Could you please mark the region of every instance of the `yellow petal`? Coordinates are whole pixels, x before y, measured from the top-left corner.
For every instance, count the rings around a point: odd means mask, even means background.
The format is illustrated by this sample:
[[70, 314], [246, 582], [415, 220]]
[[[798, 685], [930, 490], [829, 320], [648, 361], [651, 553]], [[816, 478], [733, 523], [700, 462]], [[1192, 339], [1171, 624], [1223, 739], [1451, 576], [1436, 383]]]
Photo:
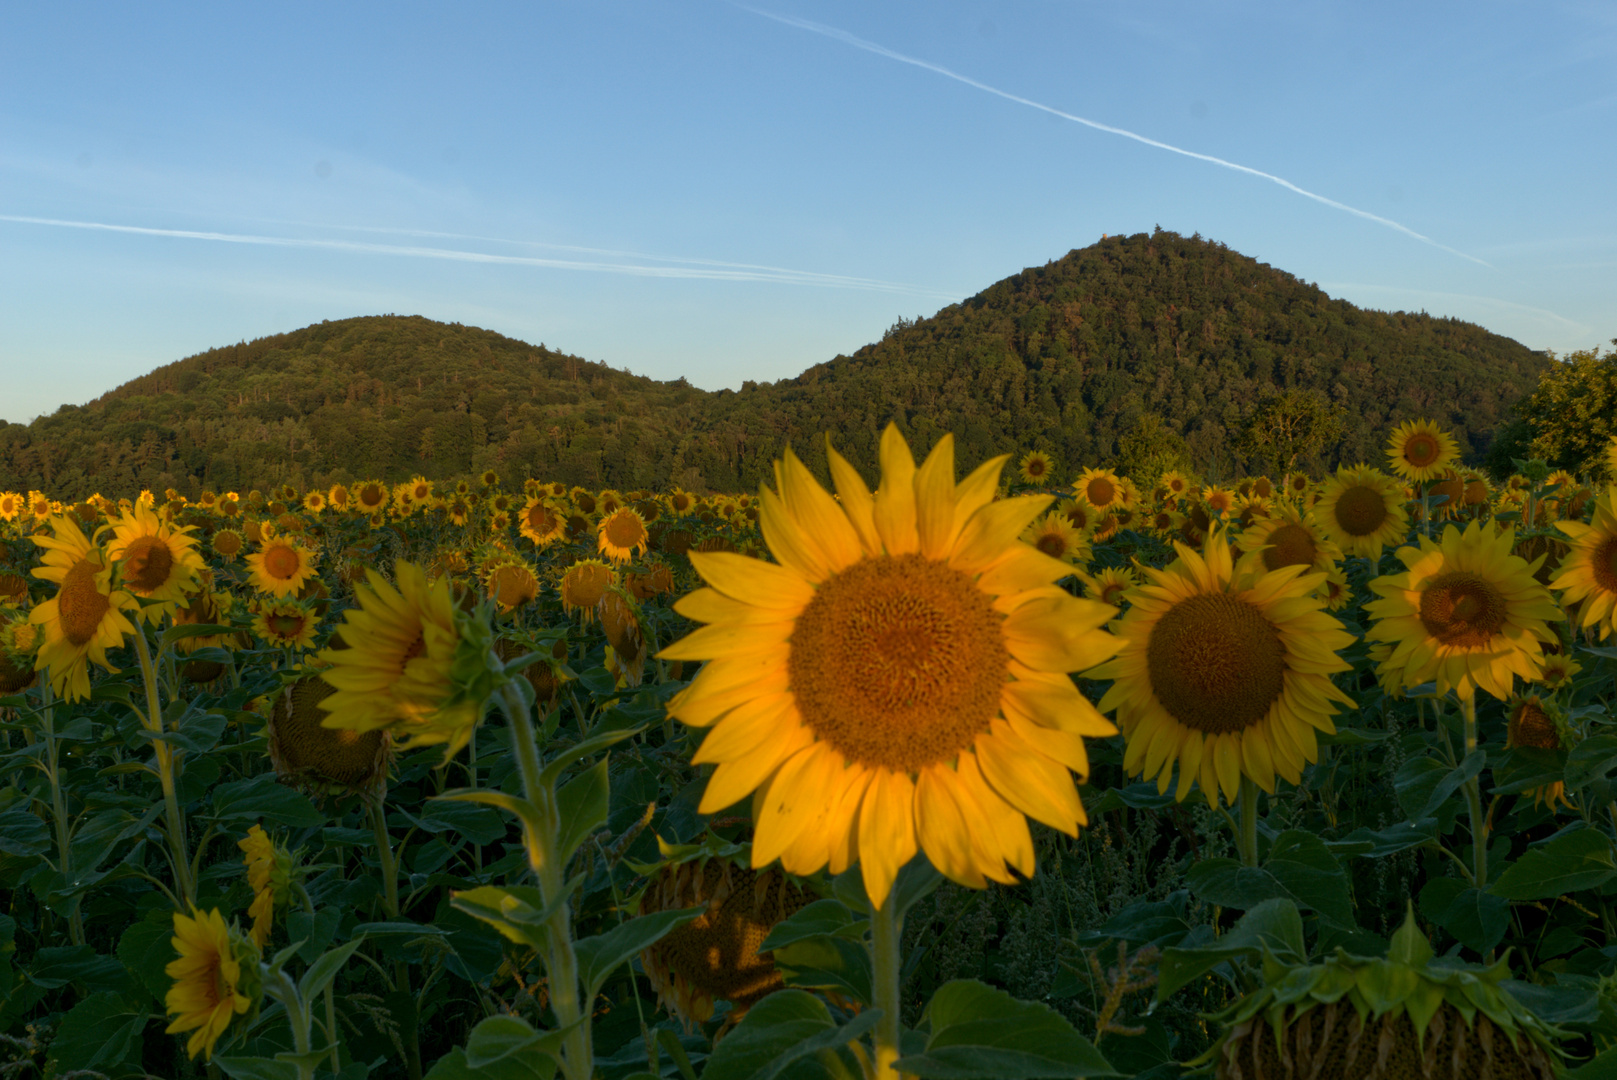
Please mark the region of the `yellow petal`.
[[876, 769], [859, 811], [858, 821], [860, 864], [867, 895], [874, 908], [880, 908], [887, 900], [898, 871], [914, 857], [918, 850], [915, 821], [915, 787], [907, 775], [883, 769]]
[[911, 554], [919, 550], [914, 485], [915, 465], [909, 449], [895, 424], [890, 423], [882, 436], [880, 447], [882, 478], [874, 497], [873, 519], [887, 553], [894, 555]]

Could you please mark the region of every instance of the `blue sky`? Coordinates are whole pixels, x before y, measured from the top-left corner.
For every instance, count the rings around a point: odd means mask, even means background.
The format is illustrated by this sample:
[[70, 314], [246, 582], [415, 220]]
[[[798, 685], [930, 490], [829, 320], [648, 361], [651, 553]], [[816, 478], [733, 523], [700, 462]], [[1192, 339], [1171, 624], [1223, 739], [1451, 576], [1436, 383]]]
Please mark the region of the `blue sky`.
[[[1617, 4], [1545, 1], [1448, 3], [1242, 2], [833, 3], [815, 0], [667, 3], [593, 1], [513, 4], [10, 5], [0, 58], [0, 415], [14, 422], [91, 398], [158, 365], [207, 348], [352, 315], [398, 312], [473, 324], [652, 376], [714, 388], [783, 377], [875, 339], [898, 317], [930, 313], [1003, 277], [1113, 234], [1164, 228], [1207, 236], [1364, 306], [1457, 316], [1557, 353], [1617, 337]], [[1166, 146], [1279, 178], [1310, 194]]]

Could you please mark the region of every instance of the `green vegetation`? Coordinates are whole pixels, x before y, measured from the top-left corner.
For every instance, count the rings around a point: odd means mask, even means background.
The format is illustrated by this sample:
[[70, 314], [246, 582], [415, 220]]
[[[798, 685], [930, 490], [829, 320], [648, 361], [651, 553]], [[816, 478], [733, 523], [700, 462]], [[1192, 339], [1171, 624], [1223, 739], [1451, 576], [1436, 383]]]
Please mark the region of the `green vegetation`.
[[1161, 231], [1106, 240], [1008, 278], [930, 318], [902, 319], [878, 342], [812, 367], [794, 379], [715, 392], [651, 379], [475, 328], [398, 315], [347, 319], [214, 350], [166, 365], [91, 402], [24, 425], [0, 426], [0, 489], [43, 488], [62, 498], [147, 488], [242, 490], [288, 481], [303, 488], [357, 478], [458, 477], [492, 468], [508, 476], [538, 475], [592, 486], [742, 489], [757, 485], [788, 441], [804, 450], [829, 431], [854, 463], [874, 475], [876, 432], [895, 417], [920, 449], [952, 429], [963, 467], [1009, 449], [1046, 448], [1066, 467], [1140, 457], [1145, 468], [1173, 459], [1214, 476], [1275, 466], [1271, 450], [1238, 437], [1269, 398], [1311, 402], [1342, 421], [1341, 432], [1301, 442], [1299, 468], [1380, 458], [1385, 434], [1400, 421], [1426, 415], [1455, 434], [1468, 460], [1480, 460], [1497, 430], [1550, 362], [1542, 355], [1472, 324], [1420, 314], [1368, 312], [1217, 243]]
[[1501, 430], [1495, 447], [1490, 449], [1489, 467], [1502, 476], [1513, 472], [1512, 458], [1539, 458], [1554, 468], [1565, 469], [1578, 475], [1614, 479], [1605, 454], [1610, 440], [1617, 432], [1617, 352], [1604, 353], [1598, 348], [1571, 352], [1547, 369], [1534, 391], [1517, 406], [1515, 419]]

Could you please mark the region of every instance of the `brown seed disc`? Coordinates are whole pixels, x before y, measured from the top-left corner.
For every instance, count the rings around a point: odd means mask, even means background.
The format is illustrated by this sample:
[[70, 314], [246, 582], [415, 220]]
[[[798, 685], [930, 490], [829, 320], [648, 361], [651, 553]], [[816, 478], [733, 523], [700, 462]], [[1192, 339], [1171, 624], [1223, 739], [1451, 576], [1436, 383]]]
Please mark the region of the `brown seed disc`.
[[1165, 612], [1152, 630], [1147, 649], [1147, 665], [1153, 692], [1166, 711], [1183, 725], [1206, 734], [1237, 733], [1261, 721], [1284, 689], [1285, 655], [1277, 630], [1256, 606], [1237, 597], [1214, 593], [1191, 596]]
[[1493, 584], [1475, 573], [1464, 571], [1452, 571], [1433, 578], [1422, 592], [1419, 613], [1420, 620], [1427, 633], [1442, 644], [1465, 648], [1485, 647], [1504, 626], [1508, 613], [1507, 600]]

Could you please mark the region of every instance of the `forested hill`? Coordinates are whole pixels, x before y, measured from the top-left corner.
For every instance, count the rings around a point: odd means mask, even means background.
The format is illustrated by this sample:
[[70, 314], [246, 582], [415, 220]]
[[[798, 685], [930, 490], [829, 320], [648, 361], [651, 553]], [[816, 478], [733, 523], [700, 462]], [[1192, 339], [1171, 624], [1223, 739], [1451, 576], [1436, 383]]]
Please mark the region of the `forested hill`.
[[287, 480], [305, 487], [354, 478], [457, 477], [492, 467], [511, 480], [530, 475], [598, 486], [743, 488], [757, 484], [788, 440], [818, 468], [817, 439], [826, 430], [872, 476], [876, 433], [894, 417], [921, 448], [946, 429], [956, 432], [962, 469], [993, 453], [1038, 446], [1054, 451], [1067, 468], [1127, 458], [1142, 434], [1183, 451], [1191, 466], [1221, 475], [1269, 463], [1241, 460], [1232, 438], [1262, 396], [1292, 386], [1313, 392], [1344, 410], [1345, 434], [1319, 461], [1378, 460], [1387, 429], [1403, 419], [1429, 415], [1452, 429], [1475, 459], [1549, 361], [1525, 346], [1455, 319], [1361, 310], [1291, 276], [1209, 241], [1160, 231], [1112, 238], [1008, 278], [928, 319], [901, 320], [879, 342], [816, 365], [795, 379], [716, 392], [655, 380], [475, 328], [398, 315], [347, 319], [213, 350], [166, 365], [82, 407], [67, 406], [28, 425], [0, 425], [0, 489], [39, 488], [60, 496], [125, 493], [141, 486], [245, 490]]

